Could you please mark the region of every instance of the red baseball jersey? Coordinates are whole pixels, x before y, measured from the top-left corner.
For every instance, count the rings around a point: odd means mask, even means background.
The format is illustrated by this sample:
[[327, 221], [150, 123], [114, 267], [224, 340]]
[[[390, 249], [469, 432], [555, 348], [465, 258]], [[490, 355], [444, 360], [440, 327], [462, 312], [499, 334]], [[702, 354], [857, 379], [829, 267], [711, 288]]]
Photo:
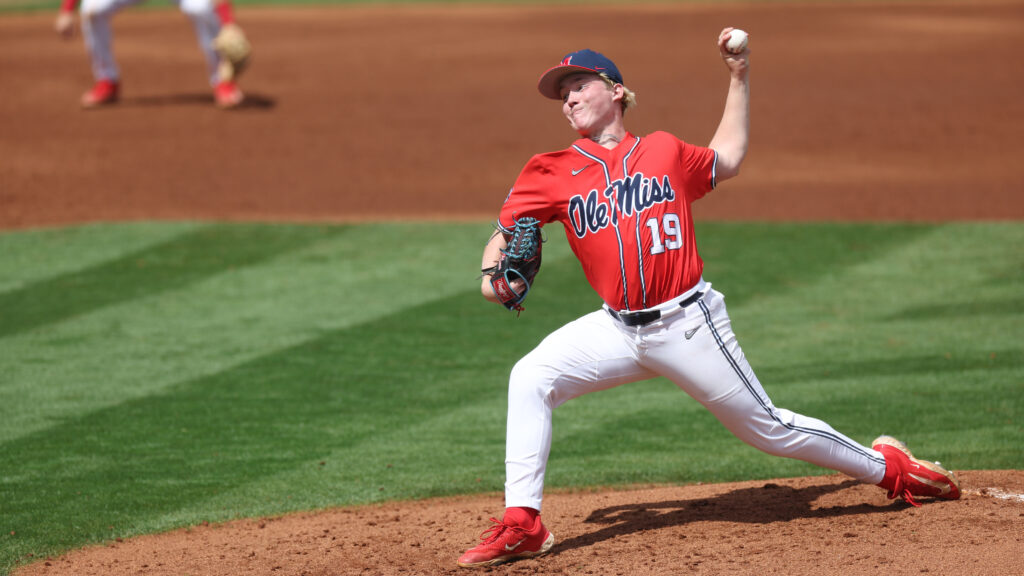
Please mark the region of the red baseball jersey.
[[562, 222], [570, 245], [581, 264], [588, 281], [608, 306], [617, 310], [638, 310], [652, 307], [685, 293], [701, 279], [703, 263], [697, 251], [690, 205], [715, 187], [715, 152], [708, 148], [694, 146], [662, 131], [639, 137], [629, 134], [611, 151], [586, 138], [578, 140], [566, 150], [533, 156], [523, 169], [500, 211], [499, 223], [509, 229], [517, 217], [534, 217], [545, 223]]

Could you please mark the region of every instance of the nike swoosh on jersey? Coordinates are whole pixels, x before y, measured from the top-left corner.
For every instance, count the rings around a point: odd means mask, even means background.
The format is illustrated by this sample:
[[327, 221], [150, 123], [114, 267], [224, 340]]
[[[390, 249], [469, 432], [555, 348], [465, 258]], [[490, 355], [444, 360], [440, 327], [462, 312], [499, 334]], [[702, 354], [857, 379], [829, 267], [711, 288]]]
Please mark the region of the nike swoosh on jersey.
[[571, 171], [573, 177], [579, 174], [590, 166], [592, 164], [589, 164], [579, 169], [575, 169]]
[[684, 335], [687, 340], [690, 340], [699, 329], [701, 327], [699, 326], [685, 332]]

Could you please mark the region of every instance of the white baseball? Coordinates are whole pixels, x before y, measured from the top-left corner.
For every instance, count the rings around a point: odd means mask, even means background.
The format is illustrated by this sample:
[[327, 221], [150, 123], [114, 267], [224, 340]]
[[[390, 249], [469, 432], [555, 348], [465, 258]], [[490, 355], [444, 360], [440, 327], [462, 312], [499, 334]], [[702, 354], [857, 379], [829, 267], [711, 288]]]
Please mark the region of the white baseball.
[[731, 53], [738, 54], [745, 50], [748, 42], [748, 35], [745, 31], [738, 29], [734, 29], [731, 33], [729, 39], [726, 44], [726, 47]]

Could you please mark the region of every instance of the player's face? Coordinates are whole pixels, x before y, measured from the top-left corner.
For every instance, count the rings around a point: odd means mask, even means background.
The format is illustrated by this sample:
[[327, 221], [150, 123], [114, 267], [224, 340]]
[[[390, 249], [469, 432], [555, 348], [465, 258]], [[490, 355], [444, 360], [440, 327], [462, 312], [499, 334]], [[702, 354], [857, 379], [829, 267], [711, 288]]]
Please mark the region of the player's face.
[[563, 101], [563, 113], [577, 132], [585, 137], [600, 132], [616, 120], [616, 111], [621, 109], [619, 102], [621, 95], [617, 89], [610, 86], [597, 74], [573, 74], [563, 79], [560, 84], [560, 91]]

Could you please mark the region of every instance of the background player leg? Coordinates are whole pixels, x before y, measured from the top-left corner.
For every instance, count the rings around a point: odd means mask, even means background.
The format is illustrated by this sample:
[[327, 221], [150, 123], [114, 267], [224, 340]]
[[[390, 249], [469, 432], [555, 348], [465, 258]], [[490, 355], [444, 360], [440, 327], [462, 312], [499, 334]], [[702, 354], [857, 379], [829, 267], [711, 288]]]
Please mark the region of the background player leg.
[[213, 0], [180, 0], [180, 8], [192, 21], [199, 46], [205, 59], [207, 79], [213, 91], [216, 104], [224, 108], [236, 106], [242, 101], [243, 97], [241, 92], [233, 82], [223, 82], [219, 76], [219, 70], [220, 58], [214, 49], [214, 41], [221, 27], [220, 19], [214, 9]]
[[95, 81], [93, 87], [82, 96], [80, 102], [83, 107], [90, 108], [113, 103], [118, 100], [120, 91], [120, 71], [113, 53], [113, 34], [111, 26], [111, 18], [123, 8], [137, 3], [141, 0], [82, 0], [80, 8], [82, 36], [90, 58], [93, 76]]

